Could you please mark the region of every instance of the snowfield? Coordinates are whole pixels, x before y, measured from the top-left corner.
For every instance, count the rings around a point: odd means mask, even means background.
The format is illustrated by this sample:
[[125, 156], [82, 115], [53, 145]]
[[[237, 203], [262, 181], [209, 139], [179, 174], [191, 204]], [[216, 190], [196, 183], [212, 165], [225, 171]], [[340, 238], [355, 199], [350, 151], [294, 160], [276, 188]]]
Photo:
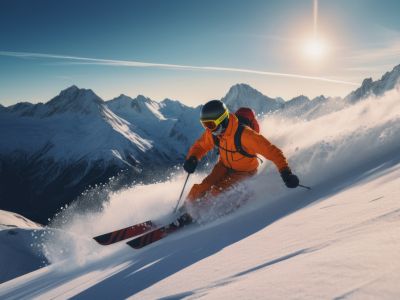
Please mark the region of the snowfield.
[[[283, 149], [294, 172], [298, 174], [302, 183], [313, 187], [312, 191], [301, 189], [289, 190], [285, 188], [272, 164], [265, 161], [257, 176], [217, 199], [211, 209], [198, 212], [200, 225], [192, 226], [140, 250], [133, 250], [124, 243], [103, 247], [90, 240], [92, 236], [149, 219], [165, 220], [175, 204], [184, 180], [184, 173], [176, 174], [166, 182], [129, 188], [110, 195], [110, 200], [100, 209], [93, 204], [92, 193], [85, 199], [63, 210], [50, 226], [58, 228], [40, 240], [40, 246], [50, 265], [0, 285], [0, 298], [9, 299], [125, 299], [198, 299], [400, 299], [400, 289], [400, 89], [396, 88], [379, 97], [372, 97], [341, 109], [311, 120], [287, 119], [277, 115], [266, 117], [262, 124], [262, 132], [274, 143]], [[222, 217], [231, 204], [243, 203], [238, 211]], [[189, 185], [201, 180], [203, 174], [198, 174], [189, 180]]]
[[32, 271], [44, 266], [47, 261], [40, 248], [33, 246], [38, 242], [35, 238], [42, 230], [42, 226], [29, 220], [18, 214], [1, 210], [0, 211], [0, 283], [4, 282]]

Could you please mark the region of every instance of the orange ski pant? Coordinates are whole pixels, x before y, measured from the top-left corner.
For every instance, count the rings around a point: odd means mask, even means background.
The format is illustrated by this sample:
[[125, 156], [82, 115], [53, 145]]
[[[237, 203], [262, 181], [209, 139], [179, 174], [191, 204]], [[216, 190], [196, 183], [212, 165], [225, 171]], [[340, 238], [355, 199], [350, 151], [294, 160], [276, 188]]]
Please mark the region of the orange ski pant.
[[223, 192], [239, 182], [254, 175], [258, 170], [248, 171], [249, 172], [236, 171], [228, 168], [223, 165], [222, 162], [218, 162], [214, 167], [211, 173], [199, 184], [194, 184], [191, 189], [187, 197], [188, 202], [193, 202], [203, 197], [207, 194], [215, 196]]

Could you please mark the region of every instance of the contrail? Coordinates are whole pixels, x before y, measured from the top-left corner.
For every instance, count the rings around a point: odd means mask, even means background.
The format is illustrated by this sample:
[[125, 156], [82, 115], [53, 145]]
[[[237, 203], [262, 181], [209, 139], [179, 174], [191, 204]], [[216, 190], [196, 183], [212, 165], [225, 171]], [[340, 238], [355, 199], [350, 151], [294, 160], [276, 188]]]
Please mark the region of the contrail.
[[32, 58], [53, 59], [75, 61], [79, 64], [91, 64], [108, 66], [131, 67], [145, 67], [150, 68], [171, 69], [190, 70], [213, 71], [219, 71], [254, 74], [268, 76], [292, 78], [312, 80], [348, 85], [359, 86], [359, 83], [333, 79], [324, 77], [309, 76], [305, 75], [288, 73], [271, 72], [258, 70], [237, 68], [210, 66], [195, 66], [171, 64], [155, 63], [134, 61], [118, 60], [104, 59], [83, 57], [60, 55], [38, 53], [20, 52], [0, 51], [0, 56], [4, 56], [24, 58]]

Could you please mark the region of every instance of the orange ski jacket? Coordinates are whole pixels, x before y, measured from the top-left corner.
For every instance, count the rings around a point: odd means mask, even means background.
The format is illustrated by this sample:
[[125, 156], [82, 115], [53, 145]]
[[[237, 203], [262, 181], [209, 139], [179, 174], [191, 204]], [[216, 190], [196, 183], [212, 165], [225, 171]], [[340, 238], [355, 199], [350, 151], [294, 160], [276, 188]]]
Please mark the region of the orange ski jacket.
[[[230, 113], [228, 126], [223, 135], [219, 137], [220, 142], [219, 145], [219, 160], [228, 168], [237, 171], [247, 172], [256, 170], [259, 165], [258, 159], [255, 157], [247, 157], [237, 152], [234, 141], [234, 136], [239, 124], [237, 118], [234, 114]], [[248, 153], [252, 155], [260, 154], [267, 159], [272, 161], [280, 171], [288, 166], [287, 160], [280, 149], [269, 142], [265, 137], [246, 126], [245, 125], [241, 138], [242, 148]], [[206, 129], [200, 138], [193, 144], [188, 153], [187, 158], [194, 156], [199, 160], [208, 152], [214, 148], [215, 144], [210, 130]]]

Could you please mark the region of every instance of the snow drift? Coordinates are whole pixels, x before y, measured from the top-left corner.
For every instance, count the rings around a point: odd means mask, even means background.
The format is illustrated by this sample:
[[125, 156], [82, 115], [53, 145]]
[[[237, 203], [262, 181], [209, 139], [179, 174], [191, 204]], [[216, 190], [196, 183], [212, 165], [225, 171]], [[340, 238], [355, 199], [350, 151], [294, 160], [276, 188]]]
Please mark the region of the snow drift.
[[0, 283], [22, 275], [35, 270], [46, 265], [47, 261], [42, 252], [37, 239], [40, 234], [39, 232], [43, 232], [42, 226], [41, 226], [18, 214], [1, 210], [0, 211]]

